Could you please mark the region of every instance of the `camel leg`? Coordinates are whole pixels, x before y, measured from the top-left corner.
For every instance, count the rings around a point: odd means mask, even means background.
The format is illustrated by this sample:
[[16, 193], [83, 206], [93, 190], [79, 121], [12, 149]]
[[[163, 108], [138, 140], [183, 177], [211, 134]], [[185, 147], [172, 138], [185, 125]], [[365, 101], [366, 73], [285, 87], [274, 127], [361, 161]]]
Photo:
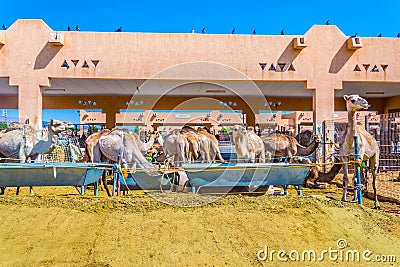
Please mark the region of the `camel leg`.
[[102, 175], [101, 180], [100, 178], [102, 188], [104, 188], [106, 192], [109, 197], [111, 196], [111, 194], [108, 188], [107, 183], [106, 170], [104, 170]]
[[343, 174], [344, 172], [343, 179], [343, 192], [342, 201], [347, 201], [347, 191], [349, 179], [348, 178], [348, 168], [347, 164], [344, 164], [342, 168], [343, 168]]
[[[354, 196], [352, 202], [357, 202], [358, 200], [358, 196], [357, 198], [359, 191], [358, 193], [357, 185], [358, 183], [357, 178], [355, 173], [354, 172], [353, 180], [354, 192]], [[362, 175], [361, 173], [360, 175]]]
[[260, 154], [259, 161], [259, 162], [264, 163], [266, 162], [266, 157], [265, 152], [263, 149]]
[[374, 195], [374, 208], [377, 209], [381, 209], [380, 206], [377, 195], [377, 165], [374, 164], [373, 166], [374, 166], [372, 170], [371, 170], [373, 178], [372, 185], [373, 185]]
[[6, 187], [0, 187], [0, 195], [4, 195], [4, 194]]

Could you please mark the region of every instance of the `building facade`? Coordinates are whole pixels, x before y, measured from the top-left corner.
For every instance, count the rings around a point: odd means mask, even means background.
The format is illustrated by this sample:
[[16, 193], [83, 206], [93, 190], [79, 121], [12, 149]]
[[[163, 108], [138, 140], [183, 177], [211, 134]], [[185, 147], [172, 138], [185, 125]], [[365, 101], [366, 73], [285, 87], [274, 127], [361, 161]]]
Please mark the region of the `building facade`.
[[314, 25], [303, 35], [277, 35], [185, 34], [135, 33], [127, 32], [88, 32], [56, 31], [41, 20], [18, 20], [6, 30], [0, 30], [0, 107], [4, 109], [18, 109], [20, 121], [28, 120], [32, 124], [40, 126], [42, 109], [101, 109], [105, 115], [106, 125], [109, 129], [116, 125], [120, 111], [124, 109], [157, 110], [189, 109], [196, 110], [209, 110], [230, 109], [243, 111], [248, 124], [255, 125], [256, 115], [263, 109], [313, 111], [313, 125], [316, 130], [326, 120], [333, 120], [335, 111], [345, 111], [343, 95], [356, 93], [366, 98], [377, 113], [384, 113], [400, 110], [400, 45], [400, 38], [348, 37], [335, 25]]

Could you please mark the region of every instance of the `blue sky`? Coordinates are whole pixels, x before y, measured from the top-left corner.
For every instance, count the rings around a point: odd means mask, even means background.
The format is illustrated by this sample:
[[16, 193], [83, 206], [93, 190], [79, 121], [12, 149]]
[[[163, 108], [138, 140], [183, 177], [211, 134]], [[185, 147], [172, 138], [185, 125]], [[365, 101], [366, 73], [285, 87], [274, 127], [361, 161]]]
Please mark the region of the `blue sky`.
[[20, 18], [42, 18], [53, 30], [65, 30], [69, 24], [73, 29], [77, 24], [82, 31], [115, 31], [118, 27], [122, 26], [123, 31], [140, 32], [190, 32], [193, 27], [197, 33], [205, 26], [207, 33], [230, 33], [234, 27], [239, 34], [250, 34], [256, 28], [258, 34], [279, 34], [283, 28], [287, 34], [304, 34], [313, 24], [324, 24], [329, 19], [330, 23], [338, 25], [346, 35], [353, 35], [356, 31], [361, 36], [376, 36], [380, 33], [385, 37], [395, 37], [400, 30], [400, 21], [399, 17], [400, 1], [396, 0], [382, 1], [345, 1], [341, 0], [329, 1], [291, 1], [218, 1], [214, 0], [192, 1], [164, 1], [154, 0], [150, 2], [145, 1], [22, 1], [2, 1], [0, 12], [0, 23], [9, 26], [16, 20]]
[[[179, 33], [190, 32], [192, 28], [199, 33], [204, 26], [207, 33], [218, 34], [230, 33], [234, 27], [237, 34], [251, 34], [255, 28], [258, 34], [274, 35], [280, 33], [282, 29], [288, 34], [304, 34], [313, 24], [324, 24], [327, 20], [336, 25], [347, 35], [352, 35], [357, 32], [359, 36], [375, 37], [381, 32], [383, 37], [396, 37], [400, 30], [400, 1], [396, 0], [384, 1], [345, 1], [341, 0], [331, 1], [265, 1], [220, 1], [214, 0], [192, 1], [162, 1], [154, 0], [150, 2], [145, 1], [22, 1], [2, 1], [0, 12], [0, 23], [9, 26], [18, 19], [26, 18], [43, 19], [53, 30], [66, 30], [69, 25], [73, 30], [77, 24], [82, 31], [114, 31], [121, 26], [123, 31], [130, 32], [166, 32]], [[53, 117], [61, 119], [69, 119], [76, 123], [78, 116], [76, 112], [43, 111], [43, 120], [48, 120]], [[8, 116], [17, 116], [16, 111], [8, 110]]]

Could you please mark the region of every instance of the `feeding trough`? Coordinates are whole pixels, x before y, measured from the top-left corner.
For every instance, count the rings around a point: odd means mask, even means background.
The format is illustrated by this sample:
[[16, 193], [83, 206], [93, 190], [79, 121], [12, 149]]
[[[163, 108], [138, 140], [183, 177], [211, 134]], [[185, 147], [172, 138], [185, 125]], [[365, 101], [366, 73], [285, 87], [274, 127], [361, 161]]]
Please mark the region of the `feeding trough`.
[[183, 166], [192, 186], [193, 191], [198, 192], [202, 187], [219, 188], [223, 190], [235, 187], [259, 188], [260, 187], [273, 185], [276, 186], [283, 186], [286, 192], [287, 185], [293, 185], [298, 187], [299, 196], [301, 195], [302, 185], [307, 173], [311, 169], [311, 165], [301, 164], [273, 163], [222, 163], [218, 164], [197, 163], [193, 164], [184, 164]]
[[151, 190], [170, 189], [171, 185], [170, 181], [170, 177], [166, 174], [163, 175], [159, 173], [155, 172], [149, 172], [145, 170], [137, 170], [134, 172], [128, 172], [128, 176], [125, 178], [120, 178], [121, 190], [125, 190], [127, 186], [131, 190], [139, 189], [146, 190]]
[[4, 163], [0, 165], [0, 187], [18, 187], [51, 186], [82, 186], [81, 194], [84, 194], [84, 186], [95, 182], [95, 195], [97, 195], [97, 183], [101, 176], [106, 166], [101, 164], [63, 163]]

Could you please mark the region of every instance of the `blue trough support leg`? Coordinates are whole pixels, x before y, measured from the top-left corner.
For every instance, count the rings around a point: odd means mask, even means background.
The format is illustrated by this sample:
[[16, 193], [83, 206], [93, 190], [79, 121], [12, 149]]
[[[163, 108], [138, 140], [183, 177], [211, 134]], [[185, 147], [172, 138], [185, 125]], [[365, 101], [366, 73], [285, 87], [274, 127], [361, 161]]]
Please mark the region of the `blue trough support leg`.
[[20, 187], [17, 187], [16, 190], [16, 195], [19, 195], [20, 191]]
[[84, 195], [85, 193], [85, 187], [83, 184], [81, 187], [81, 195]]
[[302, 185], [298, 185], [298, 195], [301, 196], [302, 196]]
[[98, 196], [98, 186], [99, 182], [98, 181], [94, 183], [94, 196]]
[[33, 196], [34, 194], [33, 188], [31, 185], [30, 190], [30, 196]]
[[284, 195], [288, 195], [288, 191], [287, 190], [288, 186], [287, 185], [283, 185], [284, 193]]

